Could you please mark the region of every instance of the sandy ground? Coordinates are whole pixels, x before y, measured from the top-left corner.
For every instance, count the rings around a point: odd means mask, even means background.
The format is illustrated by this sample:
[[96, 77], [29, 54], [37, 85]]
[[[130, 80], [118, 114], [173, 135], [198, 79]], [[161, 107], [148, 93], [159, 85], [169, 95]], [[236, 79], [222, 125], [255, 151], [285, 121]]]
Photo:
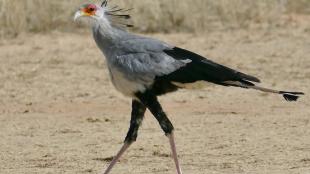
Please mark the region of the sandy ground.
[[[95, 45], [89, 33], [74, 34], [54, 32], [50, 34], [32, 35], [24, 35], [15, 40], [0, 40], [0, 174], [78, 174], [97, 173], [105, 167], [110, 159], [121, 146], [129, 124], [130, 100], [123, 97], [115, 91], [109, 81], [103, 57]], [[177, 146], [184, 174], [310, 174], [310, 104], [309, 95], [294, 103], [288, 103], [279, 96], [248, 90], [211, 85], [201, 90], [184, 90], [159, 98], [175, 126]], [[238, 31], [217, 32], [202, 34], [182, 34], [156, 35], [152, 36], [197, 52], [216, 61], [257, 76], [263, 80], [263, 86], [289, 90], [299, 90], [310, 94], [310, 29], [279, 29], [271, 32], [254, 31], [250, 32]], [[111, 173], [120, 174], [144, 174], [148, 173], [161, 174], [173, 174], [175, 170], [168, 143], [154, 118], [148, 112], [137, 141], [125, 155]]]

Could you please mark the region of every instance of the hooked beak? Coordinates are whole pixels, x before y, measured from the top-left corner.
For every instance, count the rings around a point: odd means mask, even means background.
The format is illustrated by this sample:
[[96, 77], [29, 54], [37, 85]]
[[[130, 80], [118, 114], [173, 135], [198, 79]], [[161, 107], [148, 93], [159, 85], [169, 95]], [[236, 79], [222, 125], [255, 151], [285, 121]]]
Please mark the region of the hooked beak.
[[78, 21], [76, 20], [83, 16], [85, 16], [84, 12], [83, 12], [80, 10], [79, 10], [75, 13], [74, 18], [74, 22]]

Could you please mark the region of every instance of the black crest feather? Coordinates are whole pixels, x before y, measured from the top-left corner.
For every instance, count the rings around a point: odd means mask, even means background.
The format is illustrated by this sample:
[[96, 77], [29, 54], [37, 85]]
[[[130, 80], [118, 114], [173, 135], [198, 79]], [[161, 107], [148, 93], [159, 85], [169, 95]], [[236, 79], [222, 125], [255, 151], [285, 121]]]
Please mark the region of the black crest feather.
[[101, 7], [106, 7], [108, 3], [108, 0], [104, 0], [101, 5]]
[[131, 17], [127, 12], [132, 10], [131, 8], [129, 9], [120, 8], [120, 7], [115, 5], [115, 6], [110, 7], [108, 6], [109, 0], [105, 0], [101, 3], [101, 7], [105, 7], [105, 16], [106, 14], [109, 18], [113, 26], [124, 29], [127, 27], [132, 27], [134, 26], [130, 23], [133, 21], [130, 21]]

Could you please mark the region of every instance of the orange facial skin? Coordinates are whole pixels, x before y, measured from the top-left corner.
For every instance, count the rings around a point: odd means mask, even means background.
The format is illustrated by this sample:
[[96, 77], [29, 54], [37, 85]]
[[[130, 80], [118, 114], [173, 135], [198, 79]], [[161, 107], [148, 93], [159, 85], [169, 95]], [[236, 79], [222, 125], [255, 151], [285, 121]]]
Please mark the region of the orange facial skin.
[[86, 15], [91, 16], [95, 15], [97, 9], [96, 5], [92, 4], [88, 4], [90, 5], [84, 6], [86, 7], [80, 10], [86, 14]]

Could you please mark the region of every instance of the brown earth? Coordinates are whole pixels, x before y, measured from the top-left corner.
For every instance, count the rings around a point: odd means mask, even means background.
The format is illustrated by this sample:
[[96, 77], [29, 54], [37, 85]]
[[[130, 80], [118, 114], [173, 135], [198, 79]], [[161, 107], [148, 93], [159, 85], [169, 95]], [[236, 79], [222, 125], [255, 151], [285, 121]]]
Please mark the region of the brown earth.
[[[123, 97], [115, 91], [109, 81], [103, 57], [95, 45], [89, 33], [72, 34], [55, 32], [50, 34], [32, 35], [23, 35], [14, 40], [0, 40], [0, 174], [79, 174], [96, 173], [105, 168], [109, 159], [118, 151], [129, 126], [130, 100]], [[243, 89], [222, 87], [211, 85], [204, 89], [198, 90], [184, 90], [159, 98], [175, 126], [177, 146], [184, 174], [310, 174], [310, 101], [308, 96], [302, 97], [297, 103], [288, 103], [279, 96]], [[172, 34], [164, 35], [158, 34], [152, 36], [197, 52], [218, 62], [257, 76], [264, 81], [261, 85], [278, 89], [295, 90], [310, 93], [310, 29], [279, 29], [268, 32], [258, 31], [238, 31], [216, 32], [205, 34]], [[147, 112], [138, 140], [123, 157], [112, 173], [120, 174], [135, 173], [173, 174], [175, 170], [168, 143], [154, 118]]]

